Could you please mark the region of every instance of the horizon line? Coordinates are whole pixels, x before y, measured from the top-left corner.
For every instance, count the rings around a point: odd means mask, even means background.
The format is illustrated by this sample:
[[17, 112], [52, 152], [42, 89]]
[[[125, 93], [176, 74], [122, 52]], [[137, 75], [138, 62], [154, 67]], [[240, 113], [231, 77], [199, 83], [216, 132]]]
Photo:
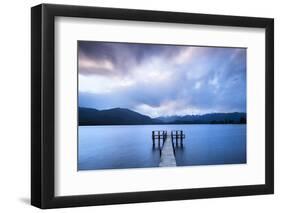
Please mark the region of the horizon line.
[[184, 114], [180, 115], [176, 114], [172, 115], [164, 115], [153, 117], [149, 115], [147, 115], [143, 113], [141, 113], [137, 111], [127, 108], [117, 107], [109, 108], [99, 109], [91, 107], [83, 106], [78, 106], [78, 110], [80, 108], [84, 108], [96, 110], [100, 111], [116, 109], [120, 109], [129, 110], [139, 114], [147, 116], [151, 118], [167, 117], [180, 116], [188, 116], [186, 115], [193, 116], [200, 116], [210, 114], [225, 114], [238, 113], [242, 113], [247, 114], [247, 112], [239, 111], [220, 112], [213, 112], [198, 114]]

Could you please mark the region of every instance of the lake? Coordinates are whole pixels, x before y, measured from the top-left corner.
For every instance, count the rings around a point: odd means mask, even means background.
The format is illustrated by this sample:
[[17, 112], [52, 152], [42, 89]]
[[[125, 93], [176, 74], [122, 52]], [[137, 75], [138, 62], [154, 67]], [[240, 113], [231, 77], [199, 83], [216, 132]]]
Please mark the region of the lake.
[[183, 142], [183, 147], [179, 146], [175, 148], [175, 153], [177, 166], [208, 165], [231, 164], [242, 164], [246, 163], [246, 124], [225, 124], [207, 125], [200, 124], [198, 125], [135, 125], [113, 126], [79, 126], [78, 159], [78, 170], [108, 169], [137, 168], [158, 167], [160, 159], [159, 149], [152, 146], [152, 137], [151, 139], [152, 130], [167, 130], [169, 135], [171, 130], [183, 130], [186, 136]]

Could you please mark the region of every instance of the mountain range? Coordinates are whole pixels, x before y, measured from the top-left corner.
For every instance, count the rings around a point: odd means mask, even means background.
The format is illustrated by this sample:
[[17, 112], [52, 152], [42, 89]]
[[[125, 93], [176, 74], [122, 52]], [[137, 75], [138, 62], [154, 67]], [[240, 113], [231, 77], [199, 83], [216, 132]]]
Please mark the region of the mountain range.
[[91, 108], [79, 107], [79, 125], [141, 125], [164, 124], [242, 124], [246, 123], [246, 113], [241, 112], [221, 113], [212, 113], [200, 115], [195, 115], [173, 116], [164, 116], [156, 118], [152, 118], [150, 117], [128, 109], [122, 108], [115, 108], [103, 110], [99, 110]]

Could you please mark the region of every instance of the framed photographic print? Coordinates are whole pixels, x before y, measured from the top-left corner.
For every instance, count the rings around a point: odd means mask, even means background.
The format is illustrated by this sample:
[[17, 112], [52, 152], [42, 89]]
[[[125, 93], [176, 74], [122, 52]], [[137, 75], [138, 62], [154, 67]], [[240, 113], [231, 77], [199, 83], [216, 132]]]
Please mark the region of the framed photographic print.
[[41, 208], [51, 208], [175, 200], [249, 195], [272, 194], [274, 187], [274, 20], [269, 18], [245, 17], [107, 8], [43, 4], [31, 8], [31, 58], [32, 94], [31, 187], [31, 204]]

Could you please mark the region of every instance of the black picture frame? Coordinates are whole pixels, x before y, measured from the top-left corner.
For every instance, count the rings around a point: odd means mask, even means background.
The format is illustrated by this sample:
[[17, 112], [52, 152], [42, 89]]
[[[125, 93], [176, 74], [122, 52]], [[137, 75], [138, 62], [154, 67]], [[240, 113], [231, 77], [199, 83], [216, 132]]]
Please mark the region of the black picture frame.
[[[37, 207], [45, 209], [50, 208], [69, 207], [112, 204], [130, 203], [147, 202], [219, 197], [270, 194], [274, 193], [274, 20], [270, 18], [264, 18], [233, 16], [155, 11], [123, 9], [119, 9], [96, 7], [58, 5], [48, 4], [42, 4], [31, 8], [31, 113], [31, 204]], [[57, 16], [69, 17], [92, 18], [154, 22], [191, 24], [244, 27], [259, 28], [264, 28], [266, 33], [265, 64], [266, 105], [265, 152], [265, 184], [257, 185], [235, 186], [215, 187], [211, 188], [185, 189], [121, 193], [63, 196], [57, 197], [54, 195], [55, 183], [54, 157], [55, 107], [54, 109], [55, 101], [54, 97], [55, 93], [54, 45], [54, 21]]]

